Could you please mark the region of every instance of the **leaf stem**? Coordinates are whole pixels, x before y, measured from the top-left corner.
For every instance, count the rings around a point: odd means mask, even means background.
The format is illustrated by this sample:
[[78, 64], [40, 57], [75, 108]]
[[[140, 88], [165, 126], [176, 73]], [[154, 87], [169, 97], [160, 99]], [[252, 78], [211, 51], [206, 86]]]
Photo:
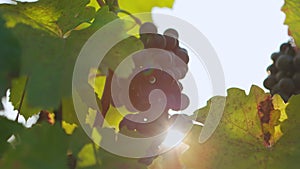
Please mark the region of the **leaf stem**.
[[[96, 119], [94, 123], [94, 126], [98, 126], [99, 124], [99, 122], [101, 126], [103, 122], [108, 110], [109, 110], [110, 105], [111, 101], [111, 86], [112, 80], [114, 73], [113, 71], [109, 69], [108, 72], [106, 79], [106, 80], [103, 93], [100, 102], [100, 108], [101, 112], [97, 114]], [[102, 114], [102, 118], [101, 116]]]
[[20, 102], [20, 104], [17, 111], [18, 111], [15, 121], [18, 122], [18, 121], [20, 114], [20, 113], [23, 103], [25, 97], [26, 89], [28, 81], [28, 77], [26, 77], [26, 82], [25, 83], [24, 90], [23, 90]]
[[102, 7], [106, 5], [103, 0], [97, 0], [98, 3], [100, 7]]

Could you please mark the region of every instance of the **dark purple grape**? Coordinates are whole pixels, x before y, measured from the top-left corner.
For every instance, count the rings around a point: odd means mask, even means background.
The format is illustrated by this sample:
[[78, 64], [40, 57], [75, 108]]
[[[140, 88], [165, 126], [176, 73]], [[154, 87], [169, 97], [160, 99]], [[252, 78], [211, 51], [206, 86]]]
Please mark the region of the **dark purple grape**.
[[299, 53], [294, 57], [293, 62], [295, 70], [300, 70], [300, 53]]
[[271, 90], [273, 86], [277, 83], [277, 81], [274, 75], [271, 75], [269, 76], [265, 79], [263, 83], [264, 87], [270, 90]]
[[300, 72], [298, 72], [294, 74], [293, 79], [295, 85], [297, 89], [300, 89]]
[[145, 111], [149, 109], [150, 107], [149, 96], [151, 92], [155, 89], [160, 89], [163, 91], [167, 98], [167, 103], [159, 103], [162, 104], [166, 104], [167, 108], [172, 108], [170, 102], [173, 101], [171, 98], [176, 98], [176, 102], [180, 104], [180, 102], [181, 90], [177, 82], [172, 76], [165, 72], [157, 69], [150, 69], [141, 72], [136, 75], [132, 80], [129, 87], [129, 97], [132, 104], [137, 110], [141, 111]]
[[276, 64], [270, 64], [272, 65], [268, 66], [267, 71], [269, 74], [275, 74], [279, 71], [278, 70], [275, 65]]
[[166, 46], [166, 41], [165, 37], [159, 34], [145, 34], [141, 35], [140, 39], [141, 39], [144, 45], [144, 47], [145, 49], [150, 48], [155, 48], [164, 49]]
[[275, 76], [277, 81], [279, 81], [283, 78], [289, 77], [287, 76], [287, 72], [283, 71], [278, 71], [280, 72], [277, 72]]
[[164, 36], [166, 40], [166, 45], [165, 49], [171, 51], [176, 48], [177, 48], [179, 44], [178, 40], [172, 37], [164, 35]]
[[166, 30], [165, 29], [164, 35], [178, 39], [179, 36], [178, 32], [174, 29], [170, 28]]
[[291, 96], [291, 94], [288, 94], [282, 91], [278, 92], [278, 93], [285, 102], [289, 102], [288, 101]]
[[283, 43], [280, 47], [280, 53], [285, 54], [292, 55], [290, 56], [295, 56], [296, 52], [295, 51], [291, 44], [289, 42], [287, 43]]
[[184, 63], [188, 64], [189, 60], [189, 56], [187, 50], [183, 48], [177, 48], [174, 50], [174, 54], [176, 54]]
[[157, 32], [157, 27], [151, 22], [146, 22], [144, 23], [140, 26], [140, 30], [139, 31], [140, 35], [145, 34], [150, 34], [148, 33], [152, 34], [156, 34]]
[[286, 53], [285, 52], [289, 47], [290, 49], [291, 44], [290, 46], [290, 43], [285, 43], [281, 44], [280, 48], [280, 52], [282, 53]]
[[273, 95], [278, 94], [280, 92], [280, 88], [278, 83], [271, 88], [273, 89], [270, 89], [270, 94]]
[[281, 91], [282, 92], [289, 95], [289, 94], [293, 93], [293, 92], [295, 89], [295, 85], [292, 79], [290, 78], [284, 78], [280, 80], [278, 84], [279, 84], [279, 87]]
[[288, 72], [293, 70], [293, 57], [290, 55], [281, 55], [276, 62], [276, 66], [279, 70], [286, 71]]
[[276, 61], [279, 57], [281, 54], [282, 53], [276, 52], [271, 55], [271, 58], [275, 63]]

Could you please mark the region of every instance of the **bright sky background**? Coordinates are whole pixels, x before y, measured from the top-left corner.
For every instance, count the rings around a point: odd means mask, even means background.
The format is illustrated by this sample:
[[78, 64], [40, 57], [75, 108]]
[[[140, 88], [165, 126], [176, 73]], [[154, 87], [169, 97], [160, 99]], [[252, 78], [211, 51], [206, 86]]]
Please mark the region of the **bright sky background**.
[[[249, 91], [252, 84], [262, 87], [263, 80], [267, 77], [266, 70], [267, 66], [272, 63], [270, 57], [271, 53], [279, 49], [280, 44], [289, 40], [287, 33], [287, 26], [283, 25], [285, 16], [281, 10], [284, 0], [228, 0], [224, 1], [218, 0], [176, 0], [173, 9], [161, 8], [157, 8], [152, 12], [166, 14], [178, 17], [187, 21], [198, 28], [208, 39], [217, 52], [220, 61], [223, 67], [226, 81], [226, 88], [237, 87]], [[202, 104], [211, 97], [211, 90], [200, 89], [202, 99], [199, 104]], [[194, 65], [191, 61], [191, 71], [197, 71], [198, 65]]]
[[[226, 88], [237, 87], [248, 91], [253, 83], [263, 88], [262, 84], [267, 75], [266, 70], [267, 66], [271, 64], [270, 55], [278, 49], [280, 44], [289, 40], [287, 33], [287, 27], [283, 25], [285, 14], [280, 10], [284, 0], [228, 0], [224, 1], [218, 0], [176, 0], [173, 9], [161, 8], [155, 8], [152, 12], [166, 14], [178, 17], [187, 21], [199, 29], [208, 39], [216, 51], [222, 64], [226, 80]], [[200, 87], [199, 91], [201, 95], [200, 105], [204, 106], [207, 100], [212, 97], [207, 76], [198, 64], [191, 59], [191, 72], [199, 72], [200, 82]], [[2, 2], [10, 0], [0, 0]]]

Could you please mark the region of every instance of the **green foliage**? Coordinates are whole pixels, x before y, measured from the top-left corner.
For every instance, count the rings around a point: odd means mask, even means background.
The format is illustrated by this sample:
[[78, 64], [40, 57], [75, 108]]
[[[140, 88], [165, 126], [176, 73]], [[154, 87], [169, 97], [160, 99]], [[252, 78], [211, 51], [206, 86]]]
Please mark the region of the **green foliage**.
[[91, 7], [86, 7], [90, 0], [73, 0], [71, 4], [70, 1], [66, 0], [59, 1], [47, 0], [41, 0], [32, 3], [20, 2], [16, 5], [1, 5], [0, 11], [7, 22], [5, 23], [9, 27], [14, 27], [20, 23], [28, 25], [33, 28], [43, 30], [49, 33], [60, 37], [64, 36], [66, 32], [71, 30], [83, 22], [87, 22], [91, 21], [95, 14], [95, 10]]
[[28, 77], [20, 77], [17, 79], [12, 80], [12, 83], [10, 100], [15, 107], [20, 113], [22, 115], [23, 115], [26, 120], [32, 116], [40, 112], [42, 110], [39, 108], [33, 108], [28, 105], [28, 101], [26, 95], [26, 89]]
[[[109, 169], [127, 168], [134, 169], [143, 169], [148, 167], [135, 159], [120, 157], [110, 153], [95, 144], [79, 124], [73, 105], [72, 97], [81, 97], [76, 94], [71, 97], [73, 67], [82, 47], [90, 36], [106, 24], [118, 18], [116, 14], [122, 10], [132, 13], [145, 12], [151, 12], [153, 7], [172, 7], [174, 0], [153, 0], [146, 3], [141, 0], [119, 0], [119, 6], [112, 0], [105, 0], [111, 4], [96, 10], [93, 5], [88, 5], [90, 0], [40, 0], [33, 3], [24, 3], [20, 2], [16, 5], [0, 5], [0, 96], [4, 96], [6, 89], [11, 88], [11, 95], [10, 100], [17, 111], [27, 119], [41, 110], [58, 110], [61, 106], [62, 116], [62, 124], [58, 121], [53, 125], [41, 122], [28, 129], [16, 122], [0, 117], [0, 168], [9, 169], [70, 169], [79, 168], [94, 169], [98, 168]], [[287, 105], [278, 95], [274, 96], [272, 102], [275, 110], [270, 113], [270, 123], [262, 123], [256, 107], [270, 95], [254, 85], [248, 95], [242, 90], [234, 88], [228, 90], [223, 117], [218, 127], [209, 140], [202, 144], [199, 143], [199, 135], [202, 127], [194, 126], [183, 142], [190, 148], [185, 151], [175, 149], [169, 153], [161, 155], [150, 168], [161, 169], [185, 167], [199, 169], [230, 169], [234, 168], [280, 169], [284, 168], [296, 169], [300, 155], [299, 133], [300, 127], [300, 95], [292, 97]], [[100, 66], [102, 76], [107, 69], [114, 70], [128, 54], [143, 48], [141, 43], [136, 37], [131, 37], [120, 42], [109, 51]], [[286, 22], [299, 47], [299, 2], [294, 0], [287, 0], [283, 9], [287, 16]], [[82, 105], [86, 111], [79, 114], [81, 119], [86, 119], [84, 126], [92, 129], [94, 141], [101, 142], [103, 136], [93, 127], [98, 112], [82, 101]], [[107, 113], [106, 122], [102, 125], [110, 132], [116, 134], [120, 122], [124, 116], [111, 105]], [[126, 37], [132, 23], [123, 21], [115, 30], [111, 30], [115, 36]], [[96, 94], [101, 95], [105, 84], [105, 75], [96, 79], [96, 84], [90, 83]], [[196, 111], [198, 121], [204, 122], [210, 109], [212, 100], [209, 100], [207, 106]], [[73, 132], [66, 132], [66, 123], [74, 123], [78, 125]], [[267, 147], [264, 133], [271, 133], [270, 141], [272, 144]], [[90, 72], [82, 72], [82, 80], [88, 83]], [[133, 136], [139, 136], [138, 132], [130, 132], [125, 129], [120, 132]], [[16, 138], [8, 143], [8, 140], [12, 135]], [[76, 168], [70, 164], [70, 156], [72, 163], [76, 164]], [[88, 26], [82, 27], [82, 23], [87, 23]], [[145, 17], [143, 21], [150, 19]]]
[[0, 117], [0, 151], [0, 162], [1, 164], [1, 159], [4, 152], [12, 146], [6, 141], [13, 135], [17, 135], [25, 128], [22, 125], [15, 122], [9, 120], [3, 117]]
[[282, 6], [282, 10], [286, 15], [285, 24], [288, 25], [291, 36], [293, 37], [296, 43], [298, 48], [300, 47], [300, 24], [299, 19], [300, 21], [300, 1], [296, 0], [285, 0], [285, 3], [283, 7]]
[[16, 145], [16, 148], [12, 148], [7, 151], [0, 162], [0, 167], [8, 169], [42, 169], [40, 168], [49, 169], [54, 169], [52, 168], [61, 169], [67, 169], [67, 147], [69, 141], [69, 137], [65, 134], [59, 125], [52, 126], [48, 124], [43, 124], [41, 125], [37, 125], [30, 129], [23, 130], [19, 135], [19, 144]]
[[[6, 92], [7, 89], [9, 88], [11, 79], [19, 74], [20, 68], [20, 60], [21, 50], [20, 45], [16, 37], [12, 34], [11, 30], [7, 29], [4, 25], [5, 21], [0, 18], [0, 48], [0, 96], [4, 96]], [[0, 104], [0, 111], [2, 108], [2, 104]]]
[[[268, 147], [264, 144], [262, 128], [256, 107], [259, 102], [264, 100], [267, 95], [260, 89], [254, 86], [247, 96], [244, 91], [237, 89], [229, 89], [226, 99], [226, 105], [223, 117], [217, 129], [209, 140], [201, 145], [198, 141], [201, 128], [199, 127], [194, 127], [185, 142], [190, 148], [180, 157], [186, 167], [191, 168], [205, 169], [212, 168], [220, 168], [224, 169], [241, 168], [248, 169], [252, 168], [273, 169], [280, 169], [288, 167], [288, 168], [297, 169], [297, 160], [300, 154], [299, 149], [299, 143], [296, 142], [299, 140], [299, 133], [298, 131], [300, 126], [298, 114], [300, 98], [299, 96], [292, 97], [286, 109], [288, 120], [283, 121], [279, 127], [283, 130], [283, 135], [275, 144], [270, 147]], [[208, 102], [208, 106], [198, 111], [198, 120], [203, 119], [208, 111], [210, 106], [210, 102]], [[286, 105], [282, 105], [276, 109], [283, 113], [281, 110]], [[278, 137], [277, 135], [273, 135], [273, 137]], [[272, 101], [276, 103], [278, 100]]]

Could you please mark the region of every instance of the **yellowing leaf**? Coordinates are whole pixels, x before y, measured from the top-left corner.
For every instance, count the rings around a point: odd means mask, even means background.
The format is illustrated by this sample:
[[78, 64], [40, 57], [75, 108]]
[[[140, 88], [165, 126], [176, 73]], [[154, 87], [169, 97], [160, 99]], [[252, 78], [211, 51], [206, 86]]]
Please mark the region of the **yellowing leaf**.
[[129, 112], [124, 106], [120, 108], [117, 108], [111, 105], [106, 115], [104, 122], [103, 127], [113, 128], [117, 131], [115, 132], [119, 132], [119, 125], [122, 120], [125, 116], [129, 114], [133, 114], [133, 112]]
[[280, 95], [276, 94], [272, 97], [272, 102], [274, 106], [275, 111], [276, 110], [280, 110], [280, 117], [279, 121], [282, 122], [288, 118], [286, 112], [286, 110], [285, 110], [288, 104], [289, 103], [285, 103], [283, 99], [282, 99]]
[[283, 7], [282, 6], [282, 11], [286, 14], [286, 18], [284, 23], [287, 25], [288, 25], [291, 35], [294, 39], [299, 49], [300, 45], [300, 1], [298, 0], [285, 0], [285, 3]]
[[175, 0], [153, 0], [145, 2], [144, 0], [118, 0], [120, 8], [125, 10], [131, 13], [138, 13], [147, 12], [151, 12], [153, 7], [159, 7], [164, 8], [162, 7], [172, 8], [174, 1]]
[[[136, 13], [144, 13], [143, 16], [142, 18], [138, 18], [141, 20], [145, 22], [146, 21], [152, 21], [152, 17], [150, 12], [151, 12], [154, 7], [159, 7], [164, 8], [162, 7], [172, 8], [175, 0], [151, 0], [146, 2], [143, 0], [118, 0], [120, 8], [133, 14]], [[120, 16], [124, 16], [126, 14], [122, 14], [121, 12]], [[145, 13], [146, 11], [148, 14]]]
[[73, 124], [68, 123], [64, 121], [62, 121], [62, 128], [65, 130], [66, 134], [71, 135], [74, 131], [76, 129], [77, 125], [73, 123]]
[[97, 115], [97, 111], [90, 108], [88, 109], [88, 113], [85, 120], [85, 123], [89, 125], [91, 129], [92, 128], [94, 127], [94, 123]]
[[90, 72], [88, 82], [94, 90], [100, 100], [103, 94], [104, 89], [106, 80], [106, 76], [102, 75], [101, 74], [99, 70], [95, 69], [91, 69]]
[[93, 145], [91, 142], [90, 144], [86, 144], [78, 154], [78, 167], [87, 167], [92, 166], [96, 164], [96, 159], [94, 155], [95, 154]]

